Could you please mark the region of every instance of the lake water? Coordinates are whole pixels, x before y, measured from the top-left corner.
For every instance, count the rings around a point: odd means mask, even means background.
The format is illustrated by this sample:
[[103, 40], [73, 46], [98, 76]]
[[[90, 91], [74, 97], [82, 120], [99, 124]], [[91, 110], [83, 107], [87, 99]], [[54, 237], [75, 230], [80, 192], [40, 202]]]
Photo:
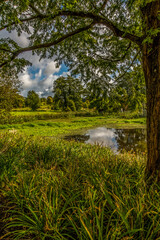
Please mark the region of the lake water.
[[87, 130], [85, 134], [81, 135], [71, 135], [63, 137], [67, 140], [72, 140], [93, 144], [98, 144], [102, 146], [110, 147], [114, 152], [121, 152], [123, 149], [127, 151], [139, 151], [144, 152], [146, 149], [146, 130], [144, 129], [112, 129], [104, 127], [98, 127], [94, 129]]

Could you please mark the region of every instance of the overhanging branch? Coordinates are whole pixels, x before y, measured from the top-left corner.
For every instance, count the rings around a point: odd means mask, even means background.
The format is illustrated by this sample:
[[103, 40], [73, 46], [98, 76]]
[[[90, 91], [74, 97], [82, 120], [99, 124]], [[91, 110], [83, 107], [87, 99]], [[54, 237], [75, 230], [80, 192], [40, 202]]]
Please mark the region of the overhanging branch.
[[142, 50], [139, 50], [133, 59], [131, 63], [127, 69], [126, 68], [126, 72], [125, 70], [124, 73], [120, 75], [120, 76], [115, 79], [115, 81], [117, 81], [123, 77], [124, 75], [125, 77], [125, 74], [129, 71], [127, 70], [131, 70], [130, 69], [138, 56], [141, 51]]
[[[43, 17], [40, 15], [34, 15], [36, 16], [32, 16], [27, 18], [21, 19], [19, 19], [19, 23], [28, 22], [36, 19], [39, 18], [41, 19]], [[1, 31], [9, 27], [17, 24], [18, 22], [17, 21], [13, 21], [12, 23], [4, 25], [0, 28], [0, 32]]]
[[124, 60], [128, 52], [128, 51], [131, 47], [131, 41], [125, 51], [124, 55], [122, 57], [114, 59], [110, 58], [107, 58], [99, 55], [95, 53], [94, 55], [100, 59], [101, 60], [111, 62], [118, 62]]
[[19, 55], [24, 52], [32, 51], [34, 50], [48, 48], [58, 44], [61, 42], [62, 42], [66, 39], [78, 34], [79, 33], [80, 33], [89, 29], [97, 23], [93, 21], [92, 23], [84, 27], [78, 29], [67, 34], [52, 42], [45, 43], [37, 45], [24, 48], [22, 48], [14, 52], [13, 53], [9, 60], [7, 60], [1, 64], [0, 63], [0, 68], [1, 68], [6, 65], [12, 61]]
[[6, 52], [13, 53], [11, 50], [3, 48], [0, 47], [0, 51], [2, 51]]
[[38, 16], [44, 17], [44, 16], [34, 5], [30, 3], [29, 6], [37, 15]]
[[99, 11], [103, 11], [105, 8], [107, 4], [108, 0], [104, 0], [103, 4], [102, 5], [99, 9]]
[[[57, 13], [49, 15], [41, 14], [24, 19], [20, 19], [21, 22], [27, 22], [34, 19], [39, 18], [44, 19], [50, 17], [50, 19], [54, 20], [56, 17], [63, 16], [68, 16], [72, 17], [81, 18], [91, 19], [97, 23], [98, 24], [103, 25], [110, 29], [113, 33], [115, 36], [120, 37], [126, 39], [128, 39], [133, 42], [140, 46], [142, 42], [142, 38], [140, 37], [120, 29], [111, 21], [105, 17], [99, 15], [95, 13], [90, 12], [78, 11], [62, 10], [58, 10]], [[1, 27], [0, 31], [8, 26], [16, 24], [16, 22], [14, 22], [12, 23], [2, 27]], [[104, 1], [104, 5], [108, 2], [106, 1], [108, 0]], [[39, 11], [37, 10], [36, 10], [35, 11]], [[36, 12], [38, 13], [40, 12]]]

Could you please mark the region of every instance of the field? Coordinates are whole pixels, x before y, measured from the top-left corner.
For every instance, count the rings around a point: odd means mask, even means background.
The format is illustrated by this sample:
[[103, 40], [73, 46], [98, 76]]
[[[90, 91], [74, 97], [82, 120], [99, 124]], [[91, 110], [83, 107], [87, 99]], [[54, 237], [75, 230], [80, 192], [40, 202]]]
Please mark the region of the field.
[[65, 134], [68, 134], [76, 132], [83, 132], [83, 130], [97, 126], [107, 126], [110, 128], [144, 128], [146, 123], [146, 118], [118, 118], [114, 116], [98, 116], [93, 113], [87, 113], [83, 112], [79, 113], [70, 113], [48, 112], [13, 112], [13, 117], [4, 123], [0, 125], [0, 131], [15, 131], [26, 135], [43, 136], [61, 136]]
[[[142, 153], [138, 155], [134, 153], [115, 154], [109, 149], [98, 146], [87, 145], [82, 143], [68, 142], [61, 139], [58, 137], [76, 131], [83, 131], [84, 128], [90, 128], [97, 125], [115, 127], [145, 127], [145, 118], [130, 119], [100, 116], [81, 117], [69, 116], [65, 118], [48, 119], [14, 124], [1, 124], [0, 137], [0, 183], [1, 187], [0, 198], [0, 210], [1, 214], [0, 225], [0, 239], [4, 239], [47, 240], [51, 239], [60, 240], [88, 240], [121, 239], [125, 240], [130, 239], [160, 239], [160, 225], [159, 214], [160, 204], [159, 200], [160, 194], [160, 190], [158, 185], [154, 184], [148, 189], [144, 179], [144, 173], [146, 161], [146, 154]], [[56, 136], [56, 138], [46, 138], [46, 136]]]

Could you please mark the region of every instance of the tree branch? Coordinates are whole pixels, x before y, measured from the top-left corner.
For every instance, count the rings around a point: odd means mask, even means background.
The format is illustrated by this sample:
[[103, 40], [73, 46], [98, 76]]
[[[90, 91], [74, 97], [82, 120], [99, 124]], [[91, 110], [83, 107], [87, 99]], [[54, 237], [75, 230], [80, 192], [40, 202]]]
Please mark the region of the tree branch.
[[[116, 25], [113, 24], [110, 20], [106, 18], [91, 12], [77, 11], [61, 10], [56, 13], [57, 14], [49, 15], [42, 15], [42, 14], [25, 19], [21, 19], [19, 20], [23, 22], [32, 20], [36, 18], [46, 18], [50, 16], [51, 17], [49, 18], [53, 20], [57, 17], [62, 16], [68, 16], [75, 17], [92, 19], [92, 20], [97, 22], [97, 24], [101, 24], [105, 26], [111, 30], [115, 36], [123, 38], [128, 39], [133, 42], [140, 46], [142, 42], [142, 38], [140, 37], [129, 33], [124, 30], [119, 29]], [[3, 29], [7, 27], [8, 26], [16, 24], [15, 22], [12, 23], [2, 27]], [[106, 0], [105, 2], [104, 0], [104, 4], [108, 1]]]
[[99, 9], [100, 12], [104, 10], [108, 1], [109, 0], [104, 0], [104, 1], [102, 5]]
[[105, 7], [108, 1], [109, 0], [104, 0], [104, 1], [101, 6], [97, 7], [92, 1], [91, 4], [92, 5], [94, 9], [96, 9], [98, 13], [104, 10]]
[[4, 62], [1, 65], [0, 63], [0, 68], [1, 68], [6, 65], [12, 61], [20, 54], [24, 52], [31, 51], [43, 48], [48, 48], [58, 44], [59, 43], [70, 37], [71, 37], [77, 34], [87, 30], [89, 29], [97, 23], [94, 20], [92, 23], [87, 26], [80, 28], [72, 32], [70, 32], [67, 34], [52, 42], [40, 44], [35, 46], [25, 47], [27, 48], [22, 48], [14, 52], [13, 53], [12, 57], [8, 60]]
[[110, 21], [106, 19], [102, 20], [97, 24], [102, 24], [104, 25], [112, 31], [115, 36], [125, 39], [127, 39], [135, 43], [139, 46], [141, 46], [142, 42], [142, 38], [138, 36], [134, 35], [124, 31], [125, 30], [121, 30]]
[[62, 10], [57, 13], [58, 14], [52, 15], [52, 19], [55, 19], [55, 17], [62, 16], [68, 16], [84, 18], [89, 18], [97, 22], [97, 24], [101, 24], [104, 25], [112, 31], [115, 36], [123, 38], [128, 39], [133, 42], [140, 46], [142, 42], [142, 38], [138, 36], [128, 33], [123, 30], [121, 30], [116, 26], [109, 20], [108, 19], [91, 12], [77, 11]]
[[77, 11], [61, 10], [63, 11], [59, 11], [59, 13], [52, 15], [52, 19], [59, 16], [68, 16], [84, 18], [89, 18], [97, 22], [97, 24], [101, 24], [104, 25], [112, 31], [115, 36], [123, 38], [128, 39], [133, 42], [140, 46], [142, 42], [142, 38], [138, 36], [128, 33], [123, 30], [121, 30], [116, 26], [109, 20], [108, 19], [91, 12]]
[[119, 80], [120, 79], [126, 74], [133, 64], [137, 57], [141, 51], [142, 50], [139, 50], [133, 59], [131, 63], [124, 73], [115, 79], [115, 81]]
[[[42, 16], [40, 15], [34, 15], [36, 16], [27, 17], [29, 18], [19, 19], [20, 22], [27, 22], [38, 18], [42, 19]], [[17, 22], [15, 21], [9, 24], [7, 24], [1, 27], [0, 30], [1, 31], [9, 27], [17, 24]]]
[[34, 5], [30, 3], [29, 6], [37, 15], [38, 16], [44, 17], [44, 15], [35, 7], [34, 6]]
[[2, 51], [6, 52], [13, 53], [11, 50], [3, 48], [0, 47], [0, 51]]
[[118, 62], [123, 60], [126, 56], [128, 51], [131, 47], [131, 43], [130, 41], [129, 45], [125, 51], [125, 54], [121, 57], [116, 59], [112, 59], [101, 56], [95, 53], [94, 55], [95, 55], [101, 59], [101, 60], [105, 61], [114, 62]]

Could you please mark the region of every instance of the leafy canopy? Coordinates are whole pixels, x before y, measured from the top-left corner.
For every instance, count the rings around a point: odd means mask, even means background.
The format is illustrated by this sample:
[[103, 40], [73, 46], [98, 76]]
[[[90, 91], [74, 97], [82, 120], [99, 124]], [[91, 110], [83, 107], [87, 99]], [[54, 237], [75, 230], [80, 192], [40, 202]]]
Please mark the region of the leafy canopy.
[[21, 88], [21, 84], [16, 73], [11, 69], [7, 72], [0, 71], [0, 118], [4, 118], [9, 117], [9, 114], [11, 110], [14, 106], [16, 100], [19, 95], [20, 94], [18, 94]]
[[81, 97], [83, 93], [83, 88], [82, 84], [80, 80], [76, 78], [74, 78], [68, 75], [65, 79], [65, 77], [60, 77], [56, 80], [55, 80], [53, 85], [54, 99], [55, 108], [57, 109], [61, 109], [67, 111], [75, 111], [80, 109], [82, 104], [82, 99]]
[[33, 90], [32, 90], [28, 92], [26, 100], [26, 105], [30, 107], [31, 107], [32, 110], [35, 111], [40, 107], [40, 99], [38, 94]]
[[25, 64], [30, 64], [20, 57], [22, 52], [31, 51], [38, 54], [41, 58], [46, 57], [51, 58], [56, 55], [57, 64], [61, 64], [63, 60], [67, 66], [71, 69], [73, 74], [81, 74], [82, 78], [87, 80], [91, 78], [102, 78], [110, 80], [116, 77], [116, 69], [122, 73], [128, 70], [126, 66], [130, 66], [140, 55], [140, 48], [143, 41], [147, 38], [143, 31], [143, 26], [141, 18], [140, 8], [145, 6], [147, 0], [96, 0], [98, 1], [90, 0], [83, 1], [81, 0], [28, 0], [27, 1], [17, 0], [10, 1], [6, 0], [2, 0], [0, 4], [1, 19], [0, 20], [0, 29], [2, 32], [5, 28], [8, 31], [16, 30], [19, 35], [24, 31], [28, 36], [29, 43], [28, 47], [22, 48], [10, 38], [4, 38], [0, 39], [0, 51], [3, 55], [0, 59], [0, 66], [4, 68], [9, 65], [18, 69], [23, 68]]

